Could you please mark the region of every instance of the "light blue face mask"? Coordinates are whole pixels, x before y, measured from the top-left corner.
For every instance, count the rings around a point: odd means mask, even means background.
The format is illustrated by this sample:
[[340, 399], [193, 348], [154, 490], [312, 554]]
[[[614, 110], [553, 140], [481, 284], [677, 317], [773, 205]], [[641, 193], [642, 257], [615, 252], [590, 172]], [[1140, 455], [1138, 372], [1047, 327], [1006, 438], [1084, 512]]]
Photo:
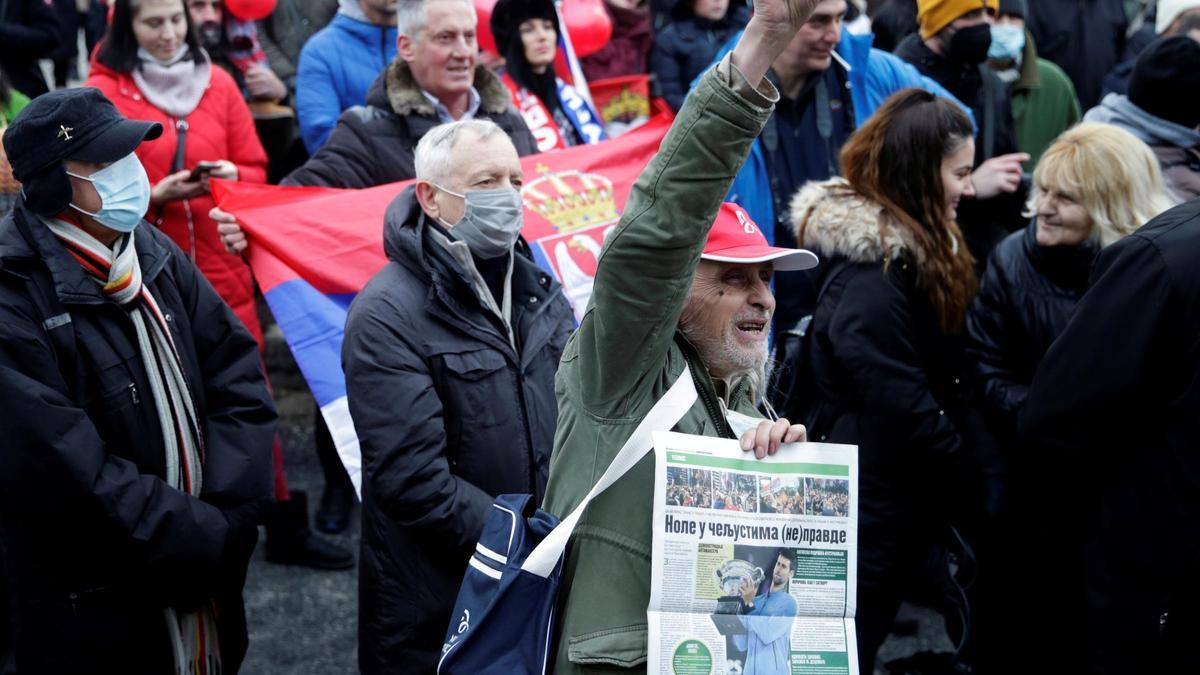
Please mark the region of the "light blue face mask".
[[493, 259], [511, 252], [520, 234], [523, 223], [523, 206], [521, 194], [518, 190], [506, 187], [480, 190], [470, 190], [462, 195], [433, 184], [448, 194], [464, 199], [466, 208], [463, 217], [455, 224], [451, 225], [439, 217], [439, 221], [450, 229], [452, 235], [467, 244], [472, 253], [483, 259]]
[[84, 176], [67, 172], [71, 176], [92, 183], [101, 200], [102, 208], [95, 213], [84, 210], [73, 204], [69, 205], [80, 212], [92, 217], [101, 224], [113, 230], [124, 233], [132, 232], [143, 219], [150, 202], [151, 190], [145, 169], [135, 154], [132, 153], [89, 176]]
[[988, 60], [1003, 61], [1013, 60], [1020, 64], [1025, 46], [1025, 28], [1013, 25], [991, 25], [991, 32], [992, 41], [988, 53]]

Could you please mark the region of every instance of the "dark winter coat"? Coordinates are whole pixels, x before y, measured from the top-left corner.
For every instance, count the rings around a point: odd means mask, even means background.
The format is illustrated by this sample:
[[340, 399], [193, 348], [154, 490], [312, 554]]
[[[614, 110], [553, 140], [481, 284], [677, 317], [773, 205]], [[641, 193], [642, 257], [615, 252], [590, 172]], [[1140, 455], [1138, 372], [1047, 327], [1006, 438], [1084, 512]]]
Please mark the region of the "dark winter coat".
[[1076, 304], [1086, 288], [1088, 276], [1097, 249], [1095, 245], [1040, 247], [1036, 240], [1036, 222], [1031, 222], [1024, 230], [1010, 235], [994, 250], [967, 320], [970, 341], [969, 352], [986, 407], [1007, 428], [1015, 428], [1016, 416], [1024, 402], [1037, 367], [1050, 346], [1066, 326]]
[[42, 0], [6, 0], [0, 3], [0, 65], [8, 76], [13, 88], [32, 98], [48, 91], [48, 86], [38, 63], [39, 59], [50, 58], [60, 45], [59, 22], [53, 5]]
[[[328, 140], [308, 161], [285, 178], [283, 184], [324, 186], [344, 188], [364, 188], [411, 179], [415, 176], [414, 155], [417, 143], [424, 134], [441, 123], [432, 104], [423, 94], [406, 62], [397, 57], [379, 77], [368, 92], [366, 106], [356, 106], [343, 113]], [[479, 93], [481, 102], [476, 118], [492, 120], [509, 135], [521, 157], [536, 153], [536, 142], [520, 115], [511, 105], [511, 94], [497, 76], [480, 64], [475, 71], [474, 86]]]
[[350, 409], [363, 457], [363, 517], [359, 588], [359, 662], [363, 674], [433, 672], [462, 577], [494, 497], [503, 493], [532, 493], [540, 503], [546, 482], [557, 414], [553, 378], [574, 318], [560, 286], [523, 255], [515, 255], [512, 276], [512, 322], [517, 348], [512, 347], [500, 319], [482, 304], [468, 276], [443, 245], [435, 241], [410, 187], [387, 210], [384, 239], [389, 262], [366, 286], [350, 307], [342, 354]]
[[[1161, 214], [1138, 231], [1105, 249], [1098, 257], [1088, 289], [1059, 340], [1050, 348], [1033, 382], [1020, 422], [1047, 485], [1043, 514], [1050, 515], [1054, 538], [1077, 532], [1083, 544], [1077, 559], [1055, 558], [1054, 585], [1065, 610], [1085, 611], [1086, 659], [1075, 659], [1070, 672], [1103, 673], [1200, 673], [1200, 654], [1194, 644], [1200, 629], [1200, 419], [1200, 200], [1194, 200]], [[1066, 605], [1074, 597], [1064, 594], [1082, 576], [1087, 603]]]
[[1039, 56], [1053, 62], [1062, 68], [1072, 80], [1082, 108], [1086, 110], [1098, 103], [1105, 76], [1123, 57], [1126, 41], [1127, 20], [1124, 0], [1033, 0], [1028, 3], [1027, 26], [1036, 41]]
[[258, 38], [272, 71], [287, 85], [290, 92], [295, 93], [296, 77], [301, 49], [310, 37], [329, 23], [337, 12], [339, 4], [337, 0], [278, 0], [271, 15], [257, 23]]
[[872, 18], [871, 29], [875, 36], [874, 46], [879, 49], [891, 52], [908, 36], [917, 32], [919, 27], [917, 21], [917, 9], [915, 0], [887, 0], [876, 12]]
[[[224, 672], [236, 673], [248, 641], [241, 594], [249, 551], [230, 562], [226, 540], [246, 537], [244, 528], [232, 528], [222, 511], [272, 494], [271, 446], [277, 418], [263, 379], [256, 342], [187, 257], [167, 236], [144, 222], [134, 235], [145, 282], [167, 317], [202, 428], [205, 445], [203, 491], [199, 500], [167, 486], [164, 451], [159, 422], [128, 312], [103, 296], [99, 287], [37, 218], [21, 207], [0, 224], [0, 439], [0, 532], [6, 594], [15, 601], [16, 660], [18, 673], [114, 672], [149, 675], [173, 671], [162, 609], [195, 610], [208, 596], [216, 599]], [[50, 311], [70, 313], [66, 327], [44, 329]], [[50, 331], [74, 337], [55, 341]]]
[[[944, 333], [926, 293], [916, 287], [917, 268], [924, 256], [904, 227], [894, 222], [880, 240], [879, 206], [852, 193], [842, 178], [804, 187], [791, 204], [795, 223], [811, 212], [805, 234], [797, 240], [822, 258], [816, 285], [823, 289], [813, 314], [808, 355], [815, 378], [818, 403], [807, 421], [811, 440], [858, 445], [860, 465], [859, 589], [874, 589], [891, 582], [906, 556], [909, 536], [918, 526], [931, 528], [950, 520], [955, 504], [952, 492], [969, 488], [976, 477], [969, 455], [986, 450], [973, 446], [963, 423], [973, 432], [983, 425], [969, 407], [967, 369], [961, 337]], [[922, 505], [918, 500], [932, 491], [939, 496]]]
[[718, 51], [732, 35], [743, 28], [750, 17], [746, 5], [731, 1], [724, 17], [716, 21], [697, 17], [692, 10], [693, 0], [678, 0], [672, 9], [670, 22], [655, 35], [655, 41], [650, 53], [650, 70], [656, 77], [662, 97], [666, 99], [673, 110], [678, 112], [695, 78], [709, 67]]

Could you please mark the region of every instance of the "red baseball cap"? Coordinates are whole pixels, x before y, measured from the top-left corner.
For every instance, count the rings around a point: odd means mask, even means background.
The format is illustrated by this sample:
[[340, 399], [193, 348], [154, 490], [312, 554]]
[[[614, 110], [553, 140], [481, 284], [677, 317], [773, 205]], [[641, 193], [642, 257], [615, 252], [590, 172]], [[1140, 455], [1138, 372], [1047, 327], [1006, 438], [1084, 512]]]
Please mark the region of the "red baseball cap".
[[818, 257], [806, 249], [774, 247], [770, 245], [760, 229], [740, 206], [727, 201], [721, 207], [710, 231], [701, 258], [710, 261], [748, 264], [772, 261], [775, 271], [793, 271], [810, 269], [818, 264]]

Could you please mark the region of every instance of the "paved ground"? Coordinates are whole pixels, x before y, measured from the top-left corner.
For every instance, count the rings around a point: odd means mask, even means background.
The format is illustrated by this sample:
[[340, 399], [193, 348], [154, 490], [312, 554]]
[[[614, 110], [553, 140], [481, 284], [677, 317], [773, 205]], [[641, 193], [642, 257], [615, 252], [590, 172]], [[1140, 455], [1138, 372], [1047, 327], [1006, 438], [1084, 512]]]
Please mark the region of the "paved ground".
[[[357, 570], [337, 572], [317, 571], [268, 563], [263, 559], [261, 544], [251, 564], [245, 593], [250, 633], [250, 646], [243, 675], [339, 675], [357, 673], [356, 640]], [[281, 430], [289, 482], [293, 490], [305, 490], [312, 496], [311, 511], [319, 498], [323, 480], [313, 447], [312, 399], [276, 331], [270, 331], [276, 339], [269, 339], [267, 359], [281, 416]], [[906, 605], [900, 617], [915, 620], [918, 628], [912, 636], [890, 638], [881, 651], [880, 663], [924, 650], [951, 651], [941, 618], [935, 611]], [[358, 553], [358, 518], [352, 519], [351, 531], [335, 539]]]

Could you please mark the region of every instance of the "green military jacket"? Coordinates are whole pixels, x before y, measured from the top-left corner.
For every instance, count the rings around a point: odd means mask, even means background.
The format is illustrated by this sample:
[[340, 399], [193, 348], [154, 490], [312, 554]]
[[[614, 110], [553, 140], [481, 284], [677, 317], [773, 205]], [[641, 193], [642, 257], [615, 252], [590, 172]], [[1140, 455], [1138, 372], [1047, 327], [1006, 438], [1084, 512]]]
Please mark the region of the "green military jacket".
[[[705, 74], [687, 99], [659, 150], [633, 187], [621, 221], [602, 249], [590, 304], [579, 327], [566, 346], [556, 380], [559, 415], [544, 508], [562, 517], [580, 502], [651, 407], [689, 364], [700, 397], [674, 429], [682, 433], [732, 437], [713, 383], [697, 353], [676, 330], [708, 232], [726, 193], [770, 114], [777, 94], [768, 82], [752, 88], [727, 60]], [[597, 668], [644, 668], [647, 651], [647, 614], [651, 574], [651, 526], [654, 460], [651, 454], [591, 503], [576, 529], [564, 568], [555, 673], [585, 673]], [[728, 407], [758, 417], [747, 382], [734, 383], [728, 397]]]

